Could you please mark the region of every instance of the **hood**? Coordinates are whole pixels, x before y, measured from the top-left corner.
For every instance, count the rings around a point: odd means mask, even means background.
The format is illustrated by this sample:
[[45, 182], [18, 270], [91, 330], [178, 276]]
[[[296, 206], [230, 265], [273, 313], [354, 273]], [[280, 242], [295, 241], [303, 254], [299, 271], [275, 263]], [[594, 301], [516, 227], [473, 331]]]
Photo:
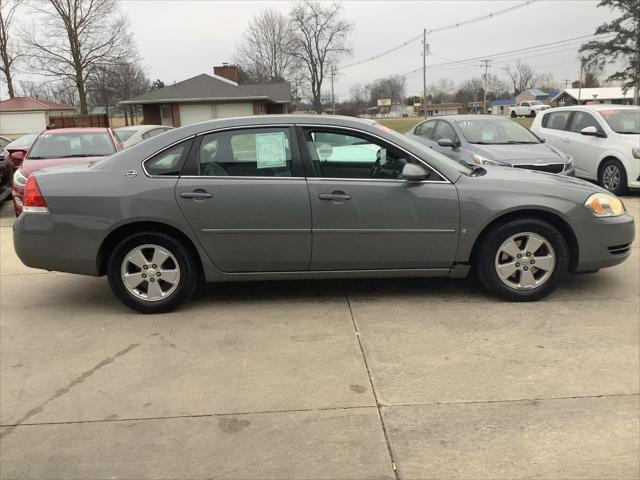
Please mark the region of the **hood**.
[[26, 177], [39, 170], [70, 165], [88, 165], [106, 157], [103, 156], [96, 156], [94, 157], [72, 157], [60, 159], [42, 159], [34, 160], [27, 158], [25, 158], [22, 164], [21, 169], [23, 173]]
[[508, 182], [514, 187], [522, 190], [523, 192], [532, 189], [539, 193], [544, 191], [542, 189], [546, 186], [567, 191], [571, 190], [583, 192], [587, 194], [598, 192], [609, 193], [602, 188], [587, 181], [572, 177], [544, 172], [515, 168], [487, 165], [482, 165], [486, 172], [486, 174], [482, 176], [488, 180], [495, 180]]
[[527, 164], [531, 163], [535, 164], [556, 163], [566, 163], [567, 157], [558, 150], [545, 143], [539, 143], [537, 144], [520, 144], [498, 145], [472, 145], [472, 148], [479, 154], [491, 160], [512, 164]]

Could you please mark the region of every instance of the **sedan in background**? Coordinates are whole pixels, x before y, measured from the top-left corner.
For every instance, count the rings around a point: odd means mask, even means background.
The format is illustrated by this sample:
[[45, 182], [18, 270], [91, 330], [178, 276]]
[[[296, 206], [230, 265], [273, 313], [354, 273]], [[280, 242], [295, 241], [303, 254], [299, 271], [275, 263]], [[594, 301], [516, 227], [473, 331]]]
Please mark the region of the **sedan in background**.
[[536, 117], [532, 125], [532, 131], [552, 145], [562, 149], [574, 158], [576, 172], [576, 176], [598, 182], [602, 187], [616, 194], [623, 194], [628, 189], [640, 189], [640, 107], [600, 104], [556, 108], [548, 110]]
[[[189, 125], [158, 136], [92, 165], [73, 166], [36, 172], [26, 182], [23, 212], [13, 225], [15, 249], [20, 259], [29, 267], [97, 276], [106, 275], [114, 294], [127, 306], [146, 313], [168, 312], [190, 297], [200, 280], [222, 281], [366, 277], [465, 277], [473, 268], [484, 286], [495, 294], [512, 301], [541, 300], [556, 288], [564, 272], [589, 272], [619, 264], [629, 257], [635, 231], [634, 220], [617, 197], [590, 183], [570, 177], [484, 164], [468, 167], [373, 121], [333, 116], [275, 115], [221, 119]], [[39, 139], [29, 155], [37, 151]]]
[[6, 199], [11, 193], [11, 185], [13, 173], [13, 165], [8, 151], [1, 146], [0, 147], [0, 201]]
[[546, 144], [524, 127], [510, 119], [493, 116], [467, 115], [457, 115], [453, 116], [444, 116], [426, 120], [413, 127], [407, 134], [411, 138], [463, 164], [493, 165], [526, 169], [573, 176], [574, 170], [572, 158], [555, 147]]
[[33, 143], [40, 133], [31, 133], [22, 136], [8, 144], [5, 148], [11, 156], [13, 167], [14, 170], [20, 167], [25, 156]]
[[161, 134], [169, 130], [173, 129], [173, 127], [158, 125], [141, 125], [137, 126], [127, 126], [118, 128], [114, 130], [116, 134], [122, 143], [124, 148], [128, 148], [145, 140]]
[[87, 164], [99, 160], [116, 152], [121, 149], [120, 143], [111, 129], [105, 128], [67, 128], [61, 129], [47, 130], [39, 135], [29, 150], [20, 167], [15, 172], [13, 178], [13, 188], [12, 192], [16, 216], [20, 214], [23, 208], [23, 197], [28, 178], [35, 172], [44, 168], [73, 164]]

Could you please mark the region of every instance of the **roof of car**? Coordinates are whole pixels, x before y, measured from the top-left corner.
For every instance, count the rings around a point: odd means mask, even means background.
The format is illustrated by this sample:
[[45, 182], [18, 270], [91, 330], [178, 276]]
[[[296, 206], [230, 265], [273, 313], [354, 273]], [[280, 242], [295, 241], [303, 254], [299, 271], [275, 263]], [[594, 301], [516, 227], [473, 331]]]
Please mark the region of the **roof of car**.
[[46, 130], [41, 133], [53, 134], [78, 133], [103, 133], [108, 132], [109, 128], [99, 127], [88, 127], [86, 128], [66, 128], [52, 129]]
[[124, 126], [116, 128], [115, 131], [126, 130], [132, 130], [136, 131], [149, 130], [159, 128], [174, 128], [170, 126], [160, 125], [132, 125], [130, 126]]
[[631, 105], [609, 104], [593, 104], [591, 105], [576, 105], [572, 106], [556, 107], [545, 111], [546, 114], [550, 111], [567, 110], [575, 110], [579, 109], [588, 110], [599, 111], [617, 109], [627, 109], [631, 110], [636, 109], [637, 111], [640, 107]]

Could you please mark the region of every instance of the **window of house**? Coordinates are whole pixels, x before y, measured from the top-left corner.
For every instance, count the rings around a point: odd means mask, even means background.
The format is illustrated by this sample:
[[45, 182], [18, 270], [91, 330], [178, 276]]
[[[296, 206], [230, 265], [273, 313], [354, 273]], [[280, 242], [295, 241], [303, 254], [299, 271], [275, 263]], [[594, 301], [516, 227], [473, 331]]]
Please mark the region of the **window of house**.
[[262, 128], [258, 129], [250, 129], [234, 130], [212, 133], [204, 136], [200, 145], [199, 154], [199, 174], [205, 176], [241, 176], [288, 177], [292, 176], [292, 150], [290, 138], [290, 130], [286, 128]]

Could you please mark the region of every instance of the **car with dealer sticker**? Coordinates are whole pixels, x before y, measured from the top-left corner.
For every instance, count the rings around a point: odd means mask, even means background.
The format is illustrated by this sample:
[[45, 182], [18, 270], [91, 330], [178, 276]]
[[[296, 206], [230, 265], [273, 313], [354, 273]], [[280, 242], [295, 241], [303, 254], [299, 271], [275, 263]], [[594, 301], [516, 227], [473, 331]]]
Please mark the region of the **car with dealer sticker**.
[[591, 272], [621, 263], [629, 257], [634, 236], [634, 220], [618, 197], [590, 183], [563, 175], [483, 164], [467, 166], [371, 120], [332, 116], [276, 115], [213, 120], [172, 130], [96, 162], [35, 171], [25, 183], [22, 212], [13, 225], [14, 247], [24, 265], [41, 269], [107, 277], [114, 293], [125, 305], [145, 313], [167, 312], [190, 298], [200, 280], [213, 282], [292, 279], [384, 277], [464, 277], [473, 271], [490, 292], [511, 301], [534, 301], [554, 292], [564, 272]]

